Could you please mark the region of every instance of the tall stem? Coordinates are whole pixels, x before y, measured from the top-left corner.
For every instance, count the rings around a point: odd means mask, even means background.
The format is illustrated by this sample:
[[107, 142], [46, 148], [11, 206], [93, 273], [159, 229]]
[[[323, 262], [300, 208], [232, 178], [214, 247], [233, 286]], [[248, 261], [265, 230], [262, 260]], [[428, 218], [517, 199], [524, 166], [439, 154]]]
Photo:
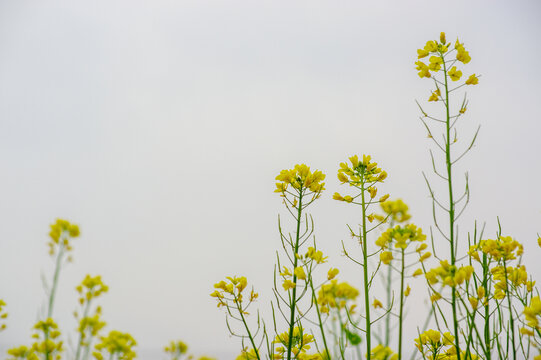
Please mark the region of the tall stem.
[[405, 251], [403, 247], [401, 250], [401, 271], [400, 298], [399, 322], [399, 337], [398, 356], [398, 360], [402, 360], [402, 351], [403, 329], [403, 318], [404, 296], [404, 282], [405, 260]]
[[299, 200], [298, 205], [297, 220], [296, 237], [293, 258], [294, 256], [293, 273], [293, 282], [295, 286], [292, 291], [292, 295], [290, 307], [290, 325], [289, 329], [288, 352], [287, 359], [291, 360], [292, 347], [293, 343], [293, 334], [295, 317], [296, 301], [296, 288], [297, 277], [295, 273], [295, 269], [298, 263], [298, 259], [297, 255], [299, 246], [300, 234], [300, 229], [302, 210], [302, 199], [304, 190], [301, 184], [299, 191]]
[[315, 306], [318, 318], [318, 326], [319, 326], [323, 341], [327, 358], [327, 359], [331, 359], [330, 352], [329, 352], [322, 320], [321, 319], [321, 315], [314, 288], [312, 278], [310, 278], [310, 285], [312, 292], [312, 296]]
[[509, 318], [511, 331], [512, 351], [513, 355], [513, 359], [516, 360], [515, 339], [514, 322], [512, 308], [511, 297], [509, 293], [508, 276], [506, 261], [505, 259], [503, 260], [504, 268], [505, 281], [506, 291], [506, 296], [508, 301], [509, 313]]
[[363, 254], [363, 265], [364, 287], [365, 308], [366, 328], [366, 336], [367, 360], [371, 360], [371, 325], [370, 314], [369, 295], [368, 272], [368, 253], [367, 242], [366, 219], [365, 185], [364, 182], [364, 173], [361, 176], [361, 183], [362, 217], [362, 227], [361, 238]]
[[247, 323], [245, 319], [241, 305], [236, 297], [235, 298], [235, 303], [237, 307], [239, 313], [248, 335], [249, 339], [251, 343], [255, 353], [258, 360], [260, 360], [258, 349], [256, 345], [253, 337], [250, 331]]
[[[447, 174], [449, 198], [449, 235], [451, 258], [451, 265], [455, 267], [455, 235], [454, 231], [455, 225], [455, 214], [452, 179], [451, 144], [450, 108], [449, 99], [448, 80], [446, 64], [443, 55], [440, 55], [443, 61], [443, 67], [445, 83], [445, 96], [446, 118], [446, 141], [445, 145]], [[457, 359], [460, 360], [459, 332], [458, 331], [457, 303], [456, 294], [456, 287], [452, 285], [452, 301], [451, 301], [453, 317], [453, 323], [455, 340], [455, 344]]]

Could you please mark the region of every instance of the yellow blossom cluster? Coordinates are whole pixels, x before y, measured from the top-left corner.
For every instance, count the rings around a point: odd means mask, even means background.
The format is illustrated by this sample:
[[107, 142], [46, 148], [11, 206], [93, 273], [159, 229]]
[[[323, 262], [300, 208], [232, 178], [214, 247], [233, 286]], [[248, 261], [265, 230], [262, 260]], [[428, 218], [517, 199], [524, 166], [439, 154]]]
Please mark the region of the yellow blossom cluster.
[[164, 352], [170, 356], [171, 360], [179, 360], [182, 355], [186, 354], [188, 350], [188, 346], [182, 341], [178, 340], [179, 341], [171, 341], [169, 345], [165, 347], [164, 348]]
[[52, 359], [57, 358], [58, 360], [63, 349], [63, 342], [59, 338], [61, 334], [56, 323], [54, 322], [52, 318], [47, 318], [46, 320], [37, 322], [33, 328], [37, 332], [31, 336], [37, 341], [32, 346], [31, 351], [38, 355], [40, 354], [45, 357]]
[[[411, 243], [416, 242], [420, 243], [416, 250], [419, 253], [421, 262], [431, 256], [430, 252], [422, 252], [428, 247], [424, 242], [426, 239], [426, 235], [422, 233], [422, 229], [413, 224], [408, 224], [404, 226], [397, 225], [393, 228], [388, 229], [376, 240], [375, 244], [383, 250], [386, 249], [390, 249], [392, 244], [394, 243], [394, 248], [399, 249], [406, 249]], [[385, 264], [389, 264], [393, 258], [392, 251], [382, 251], [380, 254], [380, 260]]]
[[414, 340], [417, 348], [423, 355], [424, 359], [456, 359], [456, 348], [453, 346], [454, 338], [448, 331], [442, 334], [436, 330], [430, 329], [420, 334], [420, 336]]
[[[101, 342], [95, 346], [96, 351], [93, 354], [96, 360], [103, 360], [107, 358], [115, 358], [119, 360], [130, 360], [135, 358], [136, 354], [133, 349], [137, 344], [134, 338], [128, 333], [123, 333], [119, 331], [113, 330], [105, 337], [101, 337]], [[108, 356], [104, 358], [103, 352], [105, 351]]]
[[104, 284], [102, 280], [100, 275], [93, 277], [87, 274], [80, 285], [77, 286], [76, 289], [80, 296], [79, 303], [82, 304], [86, 301], [89, 302], [93, 299], [98, 297], [102, 294], [108, 292], [108, 286]]
[[495, 281], [494, 288], [494, 298], [499, 299], [504, 299], [507, 291], [512, 291], [521, 286], [525, 286], [528, 292], [532, 292], [533, 288], [534, 282], [528, 280], [528, 276], [525, 265], [515, 267], [509, 266], [497, 266], [492, 268], [491, 271], [492, 276]]
[[489, 255], [493, 260], [500, 261], [513, 260], [522, 255], [524, 250], [522, 244], [508, 236], [501, 236], [496, 239], [481, 240], [478, 244], [471, 247], [469, 253], [474, 259], [480, 262], [479, 254], [475, 251], [479, 250], [485, 254]]
[[[468, 51], [465, 49], [464, 44], [457, 39], [455, 43], [454, 48], [450, 50], [451, 44], [446, 41], [445, 33], [441, 32], [439, 41], [435, 40], [427, 41], [423, 49], [417, 49], [418, 59], [415, 63], [420, 78], [430, 78], [435, 73], [439, 71], [444, 67], [446, 75], [453, 81], [457, 81], [461, 79], [462, 75], [462, 71], [458, 69], [454, 65], [457, 61], [466, 64], [470, 62], [471, 58]], [[466, 85], [474, 85], [478, 84], [478, 77], [473, 73], [465, 82]], [[437, 101], [441, 96], [439, 88], [431, 94], [429, 101]], [[419, 59], [428, 57], [430, 55], [428, 63], [425, 63]], [[449, 56], [456, 51], [456, 55], [453, 59]]]
[[[227, 277], [225, 282], [222, 280], [214, 285], [215, 291], [209, 296], [216, 298], [218, 302], [218, 307], [223, 306], [229, 306], [228, 302], [233, 302], [236, 309], [237, 304], [241, 304], [243, 300], [243, 292], [247, 286], [247, 281], [246, 277]], [[257, 299], [258, 295], [252, 288], [250, 295], [249, 301], [251, 302]]]
[[56, 253], [56, 249], [60, 247], [65, 251], [68, 252], [72, 250], [70, 240], [79, 236], [80, 232], [78, 225], [72, 224], [69, 221], [61, 219], [57, 219], [55, 223], [50, 225], [51, 229], [49, 235], [51, 239], [48, 243], [49, 249], [49, 253], [52, 257]]
[[[311, 360], [318, 360], [322, 357], [318, 354], [310, 355], [306, 353], [311, 347], [310, 345], [314, 340], [313, 336], [304, 332], [304, 330], [300, 327], [296, 326], [293, 330], [292, 342], [291, 347], [291, 351], [296, 359]], [[289, 332], [285, 332], [276, 336], [273, 343], [282, 345], [276, 347], [273, 356], [274, 360], [285, 359], [290, 339]]]
[[6, 360], [17, 360], [21, 359], [28, 360], [39, 360], [39, 356], [35, 353], [33, 349], [23, 345], [23, 346], [16, 347], [8, 350], [7, 353], [9, 355], [13, 357]]
[[335, 308], [340, 309], [345, 308], [348, 300], [355, 300], [359, 294], [358, 290], [350, 285], [346, 282], [339, 282], [335, 279], [330, 281], [330, 283], [322, 285], [318, 294], [318, 303], [323, 313], [328, 313], [330, 308]]
[[388, 218], [393, 222], [401, 223], [410, 220], [411, 216], [408, 211], [409, 209], [407, 205], [400, 199], [395, 200], [387, 200], [380, 203], [381, 208], [385, 214], [385, 216], [381, 215], [374, 215], [377, 220], [382, 221]]
[[445, 286], [456, 287], [454, 286], [461, 285], [465, 281], [470, 279], [474, 271], [473, 266], [468, 265], [457, 268], [457, 267], [449, 264], [447, 260], [442, 260], [439, 267], [432, 269], [425, 273], [426, 278], [431, 285], [438, 283], [440, 283]]
[[[531, 299], [529, 306], [525, 306], [523, 312], [525, 316], [527, 325], [537, 331], [541, 330], [539, 321], [541, 318], [541, 300], [539, 296], [536, 296]], [[533, 332], [531, 335], [533, 336]]]
[[101, 307], [97, 307], [95, 315], [82, 317], [79, 321], [79, 325], [78, 330], [79, 334], [81, 334], [81, 341], [84, 346], [89, 345], [83, 341], [87, 336], [93, 337], [97, 335], [105, 326], [107, 323], [101, 320]]
[[248, 350], [246, 349], [244, 349], [239, 356], [237, 356], [236, 360], [254, 360], [258, 359], [258, 356], [254, 349], [253, 348]]
[[325, 174], [318, 170], [311, 172], [309, 167], [304, 164], [296, 164], [293, 169], [287, 170], [282, 170], [276, 178], [277, 182], [275, 192], [282, 193], [285, 197], [285, 193], [290, 186], [298, 193], [302, 193], [307, 189], [316, 194], [316, 198], [324, 189], [324, 184]]
[[305, 257], [310, 259], [314, 261], [318, 264], [325, 263], [328, 257], [325, 257], [323, 253], [321, 251], [317, 250], [313, 247], [309, 247], [307, 252], [305, 255]]
[[2, 321], [2, 322], [0, 325], [0, 331], [2, 331], [6, 328], [6, 324], [4, 323], [3, 322], [8, 317], [8, 313], [4, 310], [4, 308], [6, 305], [5, 301], [1, 299], [0, 300], [0, 321]]
[[372, 359], [377, 360], [398, 360], [398, 354], [394, 353], [391, 348], [385, 346], [381, 344], [380, 344], [371, 350]]

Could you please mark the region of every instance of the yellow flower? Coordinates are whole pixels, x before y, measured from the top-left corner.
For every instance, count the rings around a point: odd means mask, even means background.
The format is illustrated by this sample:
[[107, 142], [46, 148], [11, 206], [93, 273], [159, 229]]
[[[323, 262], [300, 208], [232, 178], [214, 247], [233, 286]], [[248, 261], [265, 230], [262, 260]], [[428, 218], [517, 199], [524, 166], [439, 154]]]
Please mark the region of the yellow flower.
[[473, 74], [465, 81], [466, 85], [474, 85], [478, 84], [479, 81], [477, 76], [474, 74]]
[[404, 296], [407, 297], [409, 296], [411, 289], [409, 285], [407, 285], [407, 287], [405, 291], [404, 292]]
[[428, 101], [438, 101], [440, 96], [440, 91], [438, 88], [436, 91], [432, 92], [431, 96], [429, 97]]
[[426, 46], [425, 44], [424, 50], [430, 52], [436, 52], [438, 48], [437, 43], [434, 41], [427, 41]]
[[371, 198], [373, 199], [376, 196], [377, 192], [377, 188], [373, 187], [370, 187], [367, 189], [369, 193]]
[[418, 74], [421, 78], [425, 77], [430, 78], [431, 76], [429, 69], [427, 65], [420, 61], [417, 61], [415, 64], [417, 65], [416, 70], [419, 70]]
[[296, 287], [296, 284], [290, 280], [289, 279], [285, 279], [282, 285], [285, 291], [287, 291]]
[[464, 48], [463, 47], [459, 47], [457, 50], [457, 52], [456, 59], [461, 62], [465, 64], [469, 63], [471, 59], [470, 55], [469, 55], [468, 51], [464, 50]]
[[443, 60], [441, 56], [431, 56], [429, 59], [430, 64], [428, 66], [429, 70], [434, 71], [438, 71], [440, 70], [443, 63]]
[[393, 256], [391, 252], [389, 251], [384, 251], [380, 253], [380, 258], [381, 262], [382, 262], [387, 265], [393, 260]]
[[445, 32], [441, 32], [440, 35], [440, 42], [443, 44], [447, 43], [446, 42]]
[[419, 268], [413, 273], [413, 277], [415, 277], [419, 276], [423, 274], [423, 270], [420, 268]]
[[312, 173], [307, 165], [303, 164], [297, 164], [293, 169], [287, 170], [282, 170], [276, 178], [277, 181], [282, 182], [276, 184], [277, 188], [274, 192], [284, 192], [286, 188], [290, 185], [298, 192], [309, 189], [312, 192], [319, 194], [324, 188], [325, 183], [322, 181], [325, 179], [325, 175], [321, 171], [317, 170]]
[[294, 271], [294, 273], [296, 276], [298, 278], [302, 280], [306, 280], [306, 274], [303, 268], [304, 267], [296, 267]]
[[374, 299], [373, 306], [375, 308], [383, 308], [383, 304], [377, 299]]
[[461, 78], [462, 74], [463, 73], [459, 70], [457, 70], [456, 66], [454, 66], [449, 70], [448, 74], [452, 81], [457, 81]]
[[417, 51], [418, 55], [418, 59], [423, 58], [429, 55], [429, 51], [422, 49], [418, 49]]
[[332, 269], [329, 269], [327, 278], [329, 279], [327, 280], [331, 280], [333, 279], [338, 275], [339, 271], [339, 270], [335, 268], [330, 268]]

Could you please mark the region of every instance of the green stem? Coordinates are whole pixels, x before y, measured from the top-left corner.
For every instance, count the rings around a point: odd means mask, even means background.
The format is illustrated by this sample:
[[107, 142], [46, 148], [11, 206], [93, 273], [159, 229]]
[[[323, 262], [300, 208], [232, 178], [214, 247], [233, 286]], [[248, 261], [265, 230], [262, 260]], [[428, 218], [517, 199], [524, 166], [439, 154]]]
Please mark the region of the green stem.
[[[449, 229], [450, 237], [449, 235], [451, 258], [451, 265], [455, 267], [455, 236], [454, 232], [455, 214], [452, 180], [452, 172], [451, 151], [450, 147], [451, 143], [450, 124], [450, 108], [449, 99], [448, 80], [446, 64], [443, 55], [441, 55], [443, 62], [443, 67], [445, 82], [445, 93], [446, 101], [445, 99], [446, 115], [446, 141], [445, 145], [447, 174], [449, 198]], [[453, 322], [457, 360], [460, 360], [460, 352], [458, 326], [457, 308], [456, 293], [456, 287], [452, 285], [452, 301], [451, 301], [453, 317]]]
[[244, 316], [242, 308], [236, 296], [235, 295], [235, 300], [234, 300], [241, 318], [244, 325], [253, 348], [255, 353], [258, 360], [260, 360], [260, 357], [259, 352], [249, 328]]
[[514, 322], [512, 310], [511, 297], [509, 292], [507, 267], [505, 259], [504, 259], [503, 263], [504, 267], [505, 282], [506, 288], [506, 296], [508, 301], [509, 313], [509, 317], [511, 332], [512, 351], [513, 355], [513, 359], [516, 360], [515, 339]]
[[292, 295], [290, 307], [290, 325], [289, 330], [288, 351], [287, 360], [291, 360], [292, 347], [293, 343], [293, 334], [295, 317], [296, 301], [296, 285], [297, 277], [295, 274], [295, 268], [297, 267], [298, 261], [297, 255], [299, 246], [300, 234], [300, 230], [302, 210], [302, 203], [303, 189], [302, 184], [299, 189], [299, 197], [297, 217], [296, 239], [294, 248], [294, 252], [293, 257], [294, 257], [293, 272], [293, 282], [295, 286], [292, 291]]
[[404, 282], [405, 260], [405, 252], [403, 247], [401, 250], [401, 278], [400, 295], [400, 299], [399, 322], [399, 335], [398, 356], [398, 360], [402, 360], [402, 351], [403, 329], [403, 320], [404, 294]]
[[[489, 305], [487, 300], [485, 305], [484, 303], [485, 316], [484, 317], [485, 322], [484, 325], [484, 332], [485, 352], [485, 356], [486, 360], [491, 360], [490, 332], [490, 310]], [[482, 285], [486, 292], [488, 288], [488, 283], [489, 271], [488, 267], [489, 267], [487, 254], [483, 253], [483, 281]]]
[[[392, 293], [391, 288], [392, 274], [392, 270], [391, 263], [389, 263], [388, 269], [386, 286], [387, 298], [387, 303], [388, 309], [391, 305], [391, 299]], [[389, 346], [390, 328], [390, 316], [386, 316], [385, 325], [385, 346], [387, 347]]]
[[[79, 360], [80, 353], [82, 345], [83, 338], [84, 332], [85, 329], [80, 329], [78, 345], [77, 346], [75, 360]], [[88, 300], [88, 301], [85, 307], [83, 317], [82, 319], [85, 319], [88, 315], [88, 314], [90, 307], [91, 300]]]
[[363, 253], [363, 265], [364, 287], [365, 308], [366, 328], [366, 336], [367, 360], [371, 360], [371, 329], [370, 312], [369, 297], [368, 274], [368, 253], [367, 242], [366, 219], [366, 210], [364, 179], [364, 174], [361, 174], [361, 183], [362, 217], [362, 227], [361, 238]]
[[324, 345], [326, 354], [327, 354], [327, 359], [331, 359], [330, 354], [328, 347], [324, 330], [319, 307], [313, 284], [312, 278], [310, 278], [310, 284], [312, 292], [313, 302], [314, 302], [318, 318], [318, 326], [319, 326]]
[[[63, 242], [61, 238], [59, 241], [59, 250], [57, 256], [55, 265], [55, 269], [53, 277], [53, 281], [49, 297], [47, 315], [47, 319], [52, 317], [55, 294], [56, 293], [61, 264], [64, 248]], [[49, 329], [47, 328], [44, 332], [45, 343], [47, 343], [49, 339]], [[50, 353], [46, 349], [45, 356], [45, 360], [50, 360]]]

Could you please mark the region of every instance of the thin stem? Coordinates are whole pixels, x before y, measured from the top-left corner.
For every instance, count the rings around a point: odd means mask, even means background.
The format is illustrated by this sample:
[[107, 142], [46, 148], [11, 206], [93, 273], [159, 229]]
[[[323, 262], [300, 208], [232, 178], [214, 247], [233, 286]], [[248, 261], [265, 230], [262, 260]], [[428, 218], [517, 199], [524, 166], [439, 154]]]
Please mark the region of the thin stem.
[[402, 351], [403, 329], [403, 318], [404, 296], [404, 281], [405, 259], [405, 251], [403, 247], [401, 250], [401, 270], [400, 274], [401, 278], [400, 291], [400, 299], [399, 322], [399, 335], [398, 356], [398, 360], [402, 360]]
[[365, 192], [364, 183], [364, 175], [363, 173], [361, 177], [361, 181], [362, 221], [362, 230], [361, 234], [362, 238], [363, 258], [363, 265], [364, 287], [365, 308], [366, 330], [366, 344], [367, 352], [366, 356], [367, 360], [371, 360], [371, 328], [370, 313], [369, 296], [368, 273], [368, 252], [367, 243], [366, 220]]
[[293, 282], [295, 286], [292, 291], [292, 296], [290, 306], [289, 334], [288, 345], [288, 350], [287, 359], [291, 360], [292, 347], [293, 343], [293, 333], [295, 320], [296, 298], [296, 288], [297, 277], [295, 273], [295, 269], [297, 266], [298, 260], [297, 255], [299, 246], [300, 232], [301, 216], [302, 208], [303, 192], [303, 188], [301, 184], [299, 191], [299, 199], [297, 219], [296, 240], [294, 248], [293, 261]]

